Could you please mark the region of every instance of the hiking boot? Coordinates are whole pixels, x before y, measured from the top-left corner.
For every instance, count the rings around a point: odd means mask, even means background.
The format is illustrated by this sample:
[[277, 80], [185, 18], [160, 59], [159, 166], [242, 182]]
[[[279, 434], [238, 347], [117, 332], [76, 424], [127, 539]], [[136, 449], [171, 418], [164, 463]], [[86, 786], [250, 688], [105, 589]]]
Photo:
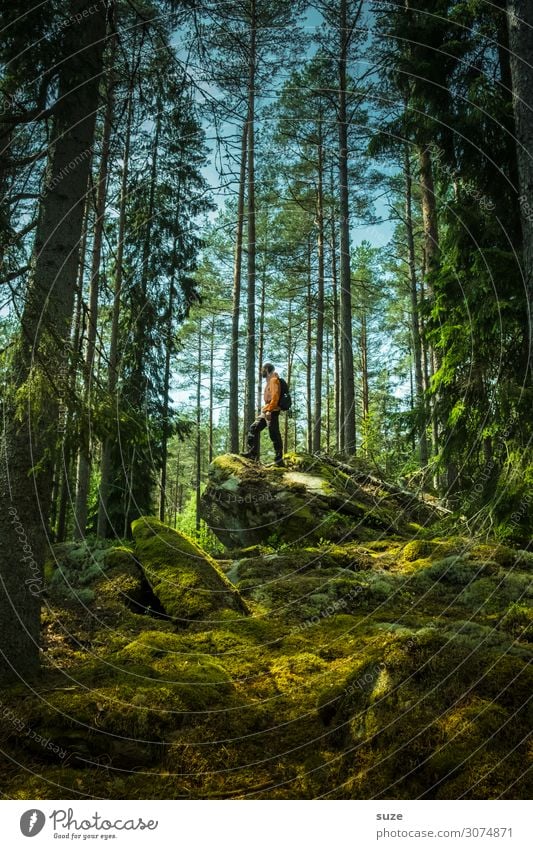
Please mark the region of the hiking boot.
[[258, 457], [256, 453], [252, 450], [249, 450], [245, 452], [241, 452], [239, 456], [253, 461], [257, 461]]
[[278, 458], [280, 459], [275, 459], [273, 462], [268, 464], [268, 467], [287, 467], [282, 458]]

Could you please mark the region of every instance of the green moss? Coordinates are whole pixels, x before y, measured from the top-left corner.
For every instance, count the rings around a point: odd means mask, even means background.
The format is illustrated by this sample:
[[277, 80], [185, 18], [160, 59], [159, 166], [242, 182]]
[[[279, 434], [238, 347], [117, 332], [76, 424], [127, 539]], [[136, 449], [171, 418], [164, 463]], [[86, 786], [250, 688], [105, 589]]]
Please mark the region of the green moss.
[[43, 571], [45, 584], [49, 586], [53, 578], [55, 570], [55, 563], [49, 559], [45, 562]]
[[249, 612], [246, 605], [235, 588], [226, 577], [214, 559], [183, 534], [173, 530], [154, 518], [143, 517], [132, 523], [136, 554], [142, 564], [144, 575], [167, 613], [183, 624], [213, 616], [219, 611], [229, 607], [245, 614]]
[[296, 655], [282, 657], [270, 664], [270, 673], [274, 676], [277, 689], [282, 692], [290, 692], [296, 685], [305, 686], [309, 681], [309, 677], [317, 673], [323, 673], [327, 668], [327, 664], [318, 656], [309, 652], [303, 652]]
[[470, 556], [481, 561], [492, 561], [505, 568], [511, 568], [517, 562], [517, 551], [505, 545], [496, 544], [479, 544], [470, 548]]
[[431, 556], [438, 545], [431, 540], [415, 539], [408, 542], [401, 550], [401, 559], [404, 561], [409, 563], [423, 558], [427, 558]]
[[[345, 764], [336, 777], [345, 780], [346, 796], [413, 798], [429, 792], [433, 798], [455, 798], [449, 787], [475, 788], [486, 763], [496, 764], [503, 753], [516, 746], [524, 752], [523, 736], [527, 725], [527, 715], [524, 709], [527, 687], [531, 685], [531, 675], [511, 647], [498, 637], [487, 647], [484, 639], [490, 630], [472, 628], [465, 635], [453, 630], [448, 633], [426, 628], [409, 633], [385, 636], [381, 649], [377, 641], [359, 659], [352, 672], [342, 681], [320, 693], [318, 709], [332, 748], [357, 746], [359, 770], [354, 774]], [[521, 767], [518, 762], [507, 772], [506, 780], [519, 778]], [[499, 778], [489, 784], [488, 796], [496, 795], [502, 784]], [[509, 719], [517, 709], [517, 723], [509, 728]], [[475, 766], [465, 770], [463, 764], [473, 756]]]
[[516, 556], [515, 566], [521, 570], [529, 573], [533, 572], [533, 551], [525, 550], [519, 550], [515, 552]]
[[514, 572], [509, 574], [501, 571], [490, 577], [483, 577], [466, 586], [462, 592], [460, 600], [462, 604], [471, 608], [483, 607], [486, 611], [495, 612], [501, 609], [501, 607], [515, 601], [524, 601], [532, 596], [531, 580], [529, 575]]
[[481, 563], [457, 556], [451, 556], [431, 563], [416, 573], [416, 579], [418, 583], [434, 583], [438, 582], [459, 587], [466, 586], [476, 580], [495, 573], [498, 568], [495, 564]]
[[533, 606], [522, 604], [518, 602], [513, 602], [508, 607], [499, 623], [501, 629], [519, 639], [533, 641]]
[[252, 558], [260, 557], [274, 553], [274, 549], [266, 545], [261, 545], [257, 544], [230, 552], [232, 560]]
[[[5, 691], [1, 699], [27, 727], [62, 745], [68, 753], [62, 764], [6, 721], [0, 730], [0, 743], [11, 759], [4, 780], [4, 794], [13, 798], [77, 798], [79, 793], [98, 798], [317, 798], [331, 793], [336, 798], [526, 798], [524, 778], [530, 718], [527, 713], [532, 687], [529, 602], [532, 557], [513, 551], [513, 562], [493, 545], [481, 550], [459, 536], [436, 536], [433, 530], [414, 542], [373, 529], [374, 540], [361, 541], [355, 518], [348, 519], [353, 541], [316, 539], [281, 545], [277, 554], [261, 546], [239, 552], [239, 559], [227, 564], [251, 615], [226, 601], [234, 591], [216, 563], [188, 539], [150, 518], [135, 527], [135, 549], [116, 545], [102, 558], [99, 577], [90, 577], [91, 557], [67, 566], [81, 590], [97, 594], [88, 611], [61, 595], [52, 596], [44, 613], [46, 667], [31, 691], [23, 684]], [[180, 628], [181, 618], [167, 620], [132, 612], [134, 603], [146, 604], [148, 590], [143, 571], [180, 618], [185, 610], [192, 612], [190, 628]], [[293, 458], [295, 470], [313, 475], [320, 467], [313, 457]], [[205, 597], [225, 600], [217, 607], [196, 604]], [[235, 470], [243, 463], [238, 457], [227, 464]], [[67, 560], [68, 547], [58, 559], [62, 567]], [[327, 481], [333, 486], [336, 473], [331, 469]]]
[[179, 695], [190, 708], [200, 709], [232, 692], [231, 677], [222, 665], [205, 654], [185, 651], [178, 635], [154, 631], [142, 634], [139, 638], [128, 645], [113, 657], [113, 675], [118, 674], [125, 680], [136, 670], [150, 669], [151, 677], [172, 685], [172, 692]]
[[[356, 546], [345, 546], [337, 543], [323, 542], [318, 548], [314, 549], [314, 562], [331, 568], [337, 566], [343, 569], [354, 569], [359, 566], [368, 565], [370, 561], [369, 556], [365, 556], [362, 552], [358, 551]], [[305, 550], [312, 552], [309, 548]]]
[[[377, 482], [359, 482], [357, 475], [350, 475], [313, 455], [290, 455], [286, 461], [287, 469], [266, 468], [233, 455], [218, 456], [210, 466], [208, 483], [202, 499], [203, 517], [229, 547], [258, 543], [268, 537], [268, 543], [276, 547], [283, 542], [315, 542], [321, 539], [340, 540], [344, 538], [375, 539], [381, 530], [403, 534], [409, 517], [404, 498], [400, 500]], [[413, 519], [421, 509], [428, 523], [432, 508], [418, 501], [413, 495]], [[232, 498], [225, 497], [229, 487]]]
[[398, 547], [398, 543], [393, 543], [388, 539], [377, 539], [369, 542], [365, 544], [365, 547], [370, 550], [376, 552], [385, 552], [391, 550], [391, 548], [395, 551]]
[[229, 488], [232, 489], [235, 483], [243, 482], [252, 483], [261, 480], [261, 467], [251, 461], [234, 454], [226, 454], [217, 457], [210, 465], [209, 470], [211, 477], [219, 484], [229, 481]]
[[45, 567], [45, 576], [49, 597], [53, 602], [62, 601], [69, 601], [83, 608], [95, 601], [102, 602], [110, 602], [111, 606], [116, 607], [116, 600], [113, 594], [118, 588], [114, 580], [113, 592], [106, 592], [106, 587], [111, 573], [116, 576], [117, 571], [124, 575], [128, 572], [130, 588], [134, 582], [133, 573], [135, 571], [137, 584], [140, 579], [140, 571], [133, 561], [131, 549], [119, 546], [110, 548], [108, 541], [95, 543], [93, 550], [88, 540], [82, 543], [63, 543], [54, 547], [55, 560], [48, 560]]

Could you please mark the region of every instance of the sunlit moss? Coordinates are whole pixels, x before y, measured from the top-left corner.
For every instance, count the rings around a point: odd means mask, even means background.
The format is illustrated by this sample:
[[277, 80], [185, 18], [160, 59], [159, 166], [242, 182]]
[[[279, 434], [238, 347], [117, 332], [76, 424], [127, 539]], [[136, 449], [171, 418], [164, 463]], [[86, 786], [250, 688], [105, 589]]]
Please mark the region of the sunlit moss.
[[[86, 610], [60, 594], [51, 596], [43, 623], [51, 633], [46, 658], [60, 662], [46, 668], [34, 692], [20, 685], [3, 693], [3, 701], [26, 727], [64, 747], [68, 755], [60, 762], [11, 723], [2, 724], [0, 743], [16, 765], [4, 778], [5, 795], [18, 799], [77, 798], [77, 794], [98, 798], [316, 798], [334, 791], [335, 798], [468, 798], [525, 797], [524, 771], [527, 761], [528, 703], [533, 685], [528, 638], [531, 559], [494, 545], [468, 547], [462, 538], [431, 535], [409, 543], [388, 534], [383, 539], [281, 543], [277, 552], [257, 546], [225, 565], [236, 589], [215, 561], [188, 539], [151, 518], [134, 524], [134, 545], [110, 548], [102, 562], [102, 569], [79, 586], [96, 594]], [[311, 457], [288, 459], [293, 468], [313, 473], [317, 462]], [[151, 609], [147, 577], [164, 610]], [[229, 457], [226, 470], [238, 469], [244, 461]], [[65, 645], [57, 645], [62, 625]]]
[[248, 608], [233, 585], [228, 580], [214, 559], [182, 533], [173, 530], [156, 519], [143, 517], [131, 523], [136, 553], [142, 564], [144, 574], [167, 614], [185, 625], [195, 620], [207, 618], [228, 607], [247, 615]]

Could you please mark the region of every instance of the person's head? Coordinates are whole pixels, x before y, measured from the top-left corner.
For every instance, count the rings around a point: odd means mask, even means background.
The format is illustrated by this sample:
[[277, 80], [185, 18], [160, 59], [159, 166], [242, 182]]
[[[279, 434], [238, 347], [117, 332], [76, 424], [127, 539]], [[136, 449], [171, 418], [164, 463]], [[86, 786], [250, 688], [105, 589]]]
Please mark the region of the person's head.
[[262, 369], [262, 377], [266, 379], [268, 379], [275, 369], [274, 365], [271, 363], [267, 362], [263, 364]]

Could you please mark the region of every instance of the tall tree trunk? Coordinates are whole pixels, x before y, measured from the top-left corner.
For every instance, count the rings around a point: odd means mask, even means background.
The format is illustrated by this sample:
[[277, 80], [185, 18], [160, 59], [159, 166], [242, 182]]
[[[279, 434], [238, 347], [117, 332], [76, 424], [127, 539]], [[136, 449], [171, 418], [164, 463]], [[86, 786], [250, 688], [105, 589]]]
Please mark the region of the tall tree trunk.
[[425, 241], [426, 275], [438, 268], [439, 252], [439, 238], [437, 208], [433, 172], [432, 159], [429, 146], [420, 144], [419, 149], [420, 181], [422, 209]]
[[[511, 106], [513, 103], [513, 83], [511, 67], [511, 53], [510, 49], [508, 17], [506, 8], [508, 0], [497, 0], [496, 4], [501, 11], [497, 14], [497, 45], [500, 70], [500, 77], [501, 95]], [[509, 177], [512, 186], [519, 193], [519, 184], [518, 152], [515, 140], [515, 125], [512, 112], [504, 117], [504, 125], [508, 132], [506, 145], [508, 157]]]
[[[162, 106], [158, 96], [156, 103], [156, 113], [149, 182], [148, 205], [144, 234], [141, 265], [142, 271], [137, 303], [138, 311], [135, 317], [135, 331], [133, 335], [132, 346], [134, 354], [132, 372], [129, 376], [125, 395], [130, 405], [138, 411], [147, 409], [147, 383], [145, 370], [148, 344], [144, 324], [144, 315], [150, 308], [150, 300], [148, 294], [148, 288], [150, 276], [150, 259], [152, 255], [152, 236], [155, 213], [155, 196], [158, 172]], [[131, 523], [143, 513], [143, 498], [148, 501], [152, 484], [143, 478], [146, 459], [146, 454], [137, 444], [131, 459], [128, 507], [125, 519], [126, 536], [131, 536]]]
[[255, 98], [256, 30], [256, 9], [255, 0], [251, 0], [250, 13], [250, 44], [248, 94], [248, 173], [247, 238], [247, 337], [246, 360], [246, 390], [245, 431], [251, 425], [255, 418], [256, 344], [255, 321], [256, 252], [255, 166]]
[[7, 124], [2, 121], [0, 113], [0, 276], [4, 274], [4, 259], [5, 253], [11, 239], [12, 228], [11, 224], [12, 212], [12, 208], [9, 202], [9, 177], [11, 169], [9, 161], [10, 159], [12, 139], [15, 128], [13, 124]]
[[[337, 264], [337, 242], [335, 220], [335, 210], [333, 207], [331, 221], [331, 263], [333, 314], [333, 338], [334, 360], [334, 403], [335, 417], [336, 449], [338, 453], [343, 453], [344, 449], [342, 422], [344, 418], [344, 411], [343, 396], [341, 384], [340, 343], [339, 310]], [[334, 197], [334, 178], [332, 169], [331, 176], [331, 196]]]
[[324, 280], [325, 276], [324, 263], [324, 210], [323, 187], [323, 151], [321, 133], [318, 148], [318, 174], [316, 227], [317, 225], [317, 260], [318, 264], [317, 291], [316, 341], [315, 350], [315, 396], [313, 440], [313, 451], [317, 453], [321, 451], [322, 409], [323, 352], [324, 346]]
[[[110, 147], [113, 113], [114, 68], [116, 40], [116, 36], [108, 29], [110, 40], [107, 73], [107, 97], [102, 136], [102, 145], [95, 201], [95, 214], [91, 269], [88, 317], [88, 324], [84, 379], [83, 415], [87, 417], [87, 421], [82, 421], [81, 428], [78, 460], [75, 517], [73, 534], [75, 539], [84, 539], [86, 530], [90, 471], [91, 467], [90, 444], [89, 413], [97, 330], [100, 268], [101, 260]], [[109, 25], [114, 25], [110, 20]]]
[[[298, 426], [298, 418], [296, 408], [293, 412], [292, 416], [294, 428], [294, 451], [297, 452], [298, 438], [298, 434], [297, 430]], [[294, 381], [293, 386], [293, 396], [296, 397], [296, 381]]]
[[524, 362], [529, 364], [529, 378], [533, 383], [533, 162], [532, 157], [533, 141], [533, 7], [530, 0], [508, 0], [509, 41], [513, 90], [513, 98], [519, 178], [519, 197], [523, 240], [522, 267], [526, 299], [524, 346]]
[[178, 447], [177, 455], [176, 459], [175, 480], [174, 507], [174, 518], [173, 525], [175, 529], [177, 526], [177, 515], [179, 511], [179, 489], [180, 485], [179, 480], [180, 472], [181, 468], [180, 463], [180, 448]]
[[325, 347], [326, 351], [326, 452], [329, 456], [331, 448], [331, 414], [330, 395], [331, 391], [330, 382], [330, 349], [329, 328], [327, 324], [325, 329], [326, 335]]
[[[426, 337], [425, 324], [422, 312], [419, 313], [420, 328], [420, 334], [422, 349], [422, 370], [424, 391], [426, 395], [429, 388], [429, 348]], [[420, 282], [420, 296], [419, 300], [422, 305], [425, 301], [425, 291], [423, 273], [423, 269], [421, 269], [419, 278]]]
[[143, 314], [149, 305], [148, 286], [150, 275], [150, 259], [152, 255], [152, 236], [155, 211], [155, 192], [157, 183], [159, 156], [159, 141], [161, 129], [161, 121], [162, 107], [158, 97], [157, 101], [150, 173], [147, 217], [144, 234], [142, 253], [142, 267], [139, 306], [139, 314], [136, 321], [136, 331], [133, 341], [133, 345], [135, 356], [135, 362], [134, 369], [136, 377], [135, 388], [139, 394], [137, 401], [144, 406], [145, 400], [145, 382], [144, 378], [145, 370], [146, 344], [143, 323]]
[[213, 315], [211, 322], [210, 344], [209, 365], [209, 427], [208, 450], [208, 460], [211, 464], [214, 454], [214, 449], [213, 445], [214, 439], [214, 359], [215, 337], [215, 319]]
[[[62, 543], [66, 538], [69, 508], [73, 499], [73, 465], [75, 454], [75, 440], [78, 435], [73, 433], [74, 414], [73, 403], [76, 391], [76, 383], [79, 363], [82, 358], [82, 352], [84, 331], [84, 277], [87, 242], [88, 216], [89, 205], [87, 201], [85, 211], [85, 220], [81, 246], [75, 312], [72, 336], [72, 351], [68, 384], [68, 391], [65, 399], [66, 404], [65, 415], [57, 429], [62, 439], [58, 451], [59, 459], [58, 470], [58, 487], [59, 491], [55, 540]], [[63, 414], [60, 408], [60, 421]]]
[[[159, 514], [160, 521], [164, 522], [165, 516], [167, 480], [168, 447], [169, 433], [170, 392], [171, 360], [173, 344], [173, 328], [174, 294], [176, 282], [175, 269], [171, 276], [169, 291], [165, 349], [165, 361], [163, 385], [163, 417], [162, 424], [161, 471]], [[177, 234], [173, 241], [173, 270], [177, 265]], [[179, 211], [179, 190], [176, 205]], [[176, 220], [175, 225], [177, 230], [180, 221]]]
[[[289, 298], [287, 325], [287, 372], [286, 381], [289, 387], [291, 387], [292, 369], [292, 360], [293, 356], [292, 349], [292, 337], [293, 333], [292, 322], [292, 298]], [[289, 415], [287, 412], [285, 416], [284, 433], [284, 439], [285, 451], [289, 452], [289, 445], [288, 441], [289, 435]]]
[[[128, 190], [131, 138], [133, 114], [133, 96], [134, 78], [132, 73], [129, 86], [121, 184], [117, 253], [116, 257], [111, 330], [109, 349], [109, 360], [107, 386], [108, 395], [110, 399], [114, 398], [117, 389], [118, 379], [118, 357], [119, 323], [122, 291], [124, 246], [126, 223], [126, 210]], [[106, 437], [102, 448], [100, 472], [101, 476], [99, 496], [99, 504], [97, 524], [97, 537], [106, 537], [108, 530], [108, 518], [107, 511], [111, 473], [111, 453], [114, 440], [111, 435]]]
[[308, 453], [312, 453], [313, 447], [312, 395], [312, 292], [311, 288], [312, 266], [311, 243], [311, 236], [308, 237], [307, 261], [307, 351], [306, 376], [306, 401], [307, 423], [307, 449]]
[[229, 449], [231, 453], [239, 453], [239, 395], [238, 391], [239, 381], [239, 329], [241, 294], [243, 231], [246, 167], [249, 115], [243, 126], [241, 148], [238, 202], [237, 207], [237, 219], [233, 279], [232, 314], [231, 346], [230, 353], [229, 400], [229, 424], [230, 444]]
[[368, 349], [367, 326], [367, 318], [365, 308], [363, 305], [361, 316], [360, 338], [361, 360], [362, 418], [362, 445], [365, 455], [368, 456], [368, 439], [369, 417], [369, 388], [368, 365]]
[[202, 320], [200, 316], [198, 324], [197, 373], [197, 390], [196, 431], [196, 477], [195, 484], [196, 506], [196, 523], [195, 521], [196, 530], [199, 531], [201, 518], [200, 508], [201, 490], [201, 403], [202, 399], [201, 394], [202, 366]]
[[258, 353], [258, 363], [259, 369], [256, 381], [256, 412], [260, 413], [262, 404], [262, 384], [261, 369], [263, 361], [265, 344], [264, 341], [265, 315], [266, 293], [266, 258], [263, 269], [261, 279], [260, 310], [259, 316]]
[[[425, 256], [425, 265], [424, 274], [426, 282], [426, 288], [430, 301], [433, 297], [433, 291], [427, 278], [429, 274], [438, 268], [440, 251], [439, 242], [438, 219], [433, 173], [432, 160], [429, 145], [419, 145], [420, 182], [424, 232]], [[434, 456], [438, 454], [440, 441], [437, 413], [438, 398], [432, 397], [430, 402], [432, 433], [432, 448]], [[429, 352], [429, 363], [430, 377], [440, 366], [440, 358], [436, 351], [430, 345]], [[434, 483], [436, 489], [440, 489], [439, 475], [435, 472]]]
[[135, 478], [135, 469], [136, 443], [129, 447], [129, 462], [127, 462], [127, 472], [125, 477], [125, 481], [123, 503], [123, 519], [124, 517], [122, 536], [126, 539], [130, 532], [130, 528], [128, 520], [132, 501]]
[[345, 455], [349, 456], [355, 454], [356, 448], [355, 413], [355, 396], [352, 327], [352, 308], [350, 254], [350, 233], [348, 155], [347, 84], [347, 57], [350, 34], [347, 17], [347, 0], [340, 0], [340, 46], [338, 66], [339, 76], [338, 109], [339, 167], [340, 252], [340, 315], [342, 388], [343, 398], [342, 442]]
[[[87, 187], [92, 152], [105, 31], [106, 12], [103, 4], [85, 18], [83, 28], [74, 21], [91, 5], [90, 0], [70, 0], [62, 60], [59, 64], [59, 89], [54, 111], [47, 177], [40, 209], [30, 276], [22, 318], [8, 377], [9, 395], [4, 400], [5, 423], [0, 450], [2, 461], [0, 476], [1, 509], [0, 518], [0, 679], [20, 678], [25, 681], [39, 670], [40, 619], [40, 597], [44, 587], [42, 571], [48, 543], [51, 488], [61, 393], [65, 391], [71, 328]], [[24, 386], [30, 390], [29, 404], [18, 410], [15, 395]], [[34, 397], [33, 387], [38, 387], [38, 400]]]
[[418, 302], [415, 247], [412, 212], [412, 176], [409, 149], [406, 144], [404, 155], [404, 164], [406, 185], [405, 190], [405, 218], [411, 303], [411, 329], [416, 391], [416, 405], [420, 419], [418, 442], [419, 459], [421, 467], [426, 467], [428, 462], [428, 448], [426, 430], [426, 411], [422, 365], [422, 351], [419, 322], [419, 306]]
[[62, 399], [66, 403], [64, 409], [60, 405], [58, 431], [60, 441], [56, 449], [56, 457], [51, 498], [50, 527], [55, 530], [54, 536], [55, 542], [62, 542], [66, 539], [68, 510], [72, 499], [71, 485], [72, 481], [72, 455], [75, 437], [72, 432], [73, 418], [73, 400], [76, 390], [76, 379], [83, 341], [84, 304], [83, 297], [83, 285], [85, 266], [85, 256], [87, 248], [88, 202], [85, 207], [85, 213], [76, 291], [76, 302], [72, 332], [72, 351], [70, 359], [70, 370], [66, 397]]

